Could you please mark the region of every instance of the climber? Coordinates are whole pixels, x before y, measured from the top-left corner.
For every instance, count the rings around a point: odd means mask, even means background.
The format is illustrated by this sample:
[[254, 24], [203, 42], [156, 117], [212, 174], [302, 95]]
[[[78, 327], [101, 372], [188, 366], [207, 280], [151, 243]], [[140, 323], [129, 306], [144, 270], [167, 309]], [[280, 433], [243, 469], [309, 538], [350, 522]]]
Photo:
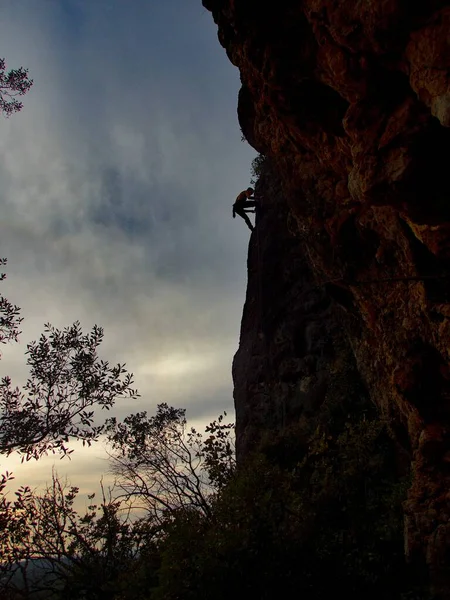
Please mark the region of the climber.
[[245, 221], [249, 229], [253, 231], [254, 227], [246, 213], [251, 212], [256, 212], [256, 208], [258, 203], [254, 196], [254, 192], [253, 188], [249, 187], [238, 195], [234, 204], [233, 205], [233, 219], [237, 214], [242, 217]]

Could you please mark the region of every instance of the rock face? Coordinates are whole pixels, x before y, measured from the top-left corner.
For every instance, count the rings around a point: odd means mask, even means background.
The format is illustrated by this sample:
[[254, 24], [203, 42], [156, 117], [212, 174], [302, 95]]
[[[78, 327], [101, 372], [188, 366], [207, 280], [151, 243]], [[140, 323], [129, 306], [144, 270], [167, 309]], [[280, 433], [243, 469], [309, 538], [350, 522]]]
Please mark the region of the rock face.
[[[405, 552], [409, 560], [428, 565], [434, 598], [450, 598], [450, 178], [448, 172], [450, 140], [450, 2], [441, 0], [406, 2], [399, 0], [368, 0], [364, 2], [335, 2], [331, 0], [280, 0], [276, 3], [250, 0], [202, 0], [218, 25], [219, 39], [232, 63], [239, 68], [242, 82], [238, 104], [238, 116], [243, 133], [251, 145], [270, 160], [270, 168], [260, 181], [258, 191], [263, 197], [261, 214], [249, 248], [249, 283], [242, 324], [240, 345], [233, 367], [237, 421], [238, 457], [241, 461], [267, 430], [279, 428], [311, 410], [325, 393], [338, 362], [340, 344], [350, 344], [360, 376], [394, 435], [410, 456], [413, 479], [405, 508]], [[336, 320], [335, 306], [342, 308]]]
[[257, 226], [251, 240], [248, 261], [248, 288], [242, 323], [240, 346], [233, 363], [237, 432], [237, 460], [241, 460], [253, 450], [264, 433], [281, 429], [299, 418], [308, 418], [322, 402], [329, 387], [331, 369], [339, 359], [337, 349], [348, 346], [342, 327], [338, 324], [331, 298], [324, 287], [315, 282], [304, 246], [298, 242], [295, 231], [296, 223], [291, 219], [281, 188], [281, 181], [266, 162], [256, 190], [264, 193], [264, 205], [257, 217]]

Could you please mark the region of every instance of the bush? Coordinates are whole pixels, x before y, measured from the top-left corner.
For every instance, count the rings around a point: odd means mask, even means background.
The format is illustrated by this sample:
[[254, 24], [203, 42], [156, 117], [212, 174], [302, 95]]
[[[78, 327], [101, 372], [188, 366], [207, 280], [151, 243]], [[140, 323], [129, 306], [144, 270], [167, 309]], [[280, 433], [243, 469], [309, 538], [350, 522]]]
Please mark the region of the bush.
[[256, 185], [256, 184], [262, 173], [263, 168], [266, 161], [267, 157], [261, 154], [260, 154], [254, 158], [251, 164], [251, 181], [250, 179], [252, 185]]
[[197, 514], [183, 512], [173, 523], [162, 545], [162, 562], [159, 585], [155, 597], [168, 600], [179, 598], [200, 600], [212, 598], [221, 599], [248, 594], [261, 600], [304, 593], [308, 598], [327, 598], [341, 588], [349, 598], [399, 598], [409, 584], [403, 553], [403, 528], [401, 504], [409, 484], [408, 477], [399, 478], [394, 466], [394, 446], [375, 410], [366, 399], [354, 408], [353, 414], [346, 411], [347, 406], [337, 403], [334, 396], [321, 409], [312, 432], [299, 423], [267, 439], [215, 499], [212, 508], [212, 519], [209, 524]]

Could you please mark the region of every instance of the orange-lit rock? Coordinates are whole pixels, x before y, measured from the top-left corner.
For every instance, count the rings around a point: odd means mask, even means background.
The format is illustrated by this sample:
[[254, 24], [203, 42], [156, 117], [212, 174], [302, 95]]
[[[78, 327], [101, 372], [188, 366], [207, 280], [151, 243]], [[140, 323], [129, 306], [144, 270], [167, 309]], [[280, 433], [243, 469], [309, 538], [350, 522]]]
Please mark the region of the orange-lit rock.
[[431, 109], [431, 113], [446, 127], [450, 127], [450, 83], [449, 74], [450, 52], [450, 8], [446, 7], [434, 14], [427, 25], [411, 33], [409, 42], [406, 49], [406, 56], [410, 66], [410, 81], [412, 87], [420, 99]]
[[[295, 358], [292, 328], [298, 327], [309, 303], [300, 291], [314, 280], [319, 289], [330, 294], [354, 324], [347, 332], [360, 373], [381, 413], [407, 430], [414, 479], [405, 508], [405, 554], [428, 565], [436, 598], [450, 598], [450, 575], [444, 554], [449, 542], [449, 501], [441, 502], [450, 488], [449, 454], [450, 402], [450, 176], [449, 164], [450, 132], [450, 2], [443, 0], [412, 3], [395, 0], [356, 2], [334, 2], [327, 0], [260, 2], [253, 0], [203, 0], [218, 26], [220, 41], [232, 62], [240, 69], [242, 85], [238, 103], [238, 117], [244, 135], [256, 150], [270, 157], [280, 183], [280, 192], [264, 191], [264, 217], [251, 240], [249, 259], [249, 288], [243, 318], [240, 345], [234, 367], [238, 449], [242, 457], [261, 431], [298, 414], [281, 382], [282, 376], [301, 386], [311, 374], [292, 359], [304, 360], [307, 346]], [[303, 399], [320, 397], [320, 376], [316, 375], [314, 391]], [[278, 359], [280, 342], [288, 348], [283, 365]], [[255, 270], [266, 283], [257, 295]], [[272, 287], [268, 273], [282, 277]], [[329, 331], [334, 327], [317, 308]], [[256, 332], [263, 330], [265, 336], [257, 342]], [[317, 331], [311, 338], [318, 345]], [[279, 218], [290, 224], [281, 226]]]

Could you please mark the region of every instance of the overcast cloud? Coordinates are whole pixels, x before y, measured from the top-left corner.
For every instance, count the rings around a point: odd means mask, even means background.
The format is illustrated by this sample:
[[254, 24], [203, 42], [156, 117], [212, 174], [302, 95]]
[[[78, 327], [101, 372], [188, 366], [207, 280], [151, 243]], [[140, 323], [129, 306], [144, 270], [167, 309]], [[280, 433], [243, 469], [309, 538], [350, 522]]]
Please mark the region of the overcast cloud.
[[[238, 192], [247, 187], [253, 150], [241, 142], [236, 112], [239, 77], [217, 41], [216, 26], [198, 0], [3, 0], [0, 26], [1, 52], [9, 68], [27, 66], [35, 82], [21, 113], [0, 121], [0, 255], [8, 258], [8, 279], [2, 283], [2, 294], [21, 307], [24, 320], [21, 344], [5, 348], [0, 370], [19, 381], [26, 376], [23, 354], [27, 342], [38, 337], [46, 321], [61, 327], [79, 319], [86, 332], [95, 322], [106, 330], [101, 355], [112, 362], [126, 362], [142, 395], [138, 402], [119, 403], [113, 413], [120, 417], [137, 409], [152, 412], [160, 401], [187, 408], [189, 418], [202, 424], [223, 410], [232, 411], [231, 359], [237, 347], [240, 321], [245, 292], [248, 231], [243, 221], [231, 219], [231, 205]], [[77, 451], [70, 466], [60, 463], [58, 471], [71, 473], [72, 482], [84, 488], [104, 470], [101, 445], [87, 453]], [[33, 484], [49, 477], [49, 459], [20, 470], [14, 459], [0, 463], [3, 470], [12, 466], [19, 478]]]

